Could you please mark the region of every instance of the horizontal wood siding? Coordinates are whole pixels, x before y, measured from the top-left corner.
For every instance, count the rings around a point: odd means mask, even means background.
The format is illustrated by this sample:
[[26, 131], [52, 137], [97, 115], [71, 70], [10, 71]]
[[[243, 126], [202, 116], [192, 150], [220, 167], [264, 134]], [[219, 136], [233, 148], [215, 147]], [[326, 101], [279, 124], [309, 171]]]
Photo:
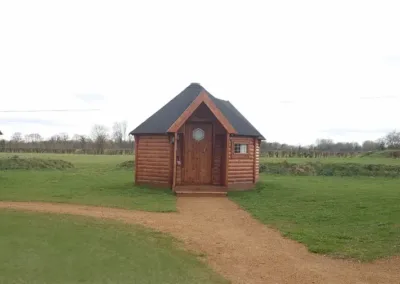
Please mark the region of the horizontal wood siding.
[[137, 165], [136, 180], [137, 183], [150, 184], [170, 184], [171, 170], [170, 166], [171, 162], [172, 148], [167, 135], [141, 135], [139, 138], [139, 142], [137, 145], [137, 157], [136, 161]]
[[215, 138], [214, 152], [212, 173], [213, 179], [212, 178], [213, 185], [221, 185], [221, 168], [223, 152], [223, 146], [225, 135], [216, 135]]
[[256, 145], [255, 152], [255, 167], [254, 171], [255, 175], [255, 181], [256, 183], [259, 179], [259, 171], [260, 153], [260, 144], [261, 140], [256, 139], [255, 144]]
[[[229, 155], [228, 178], [228, 184], [250, 183], [254, 182], [254, 138], [231, 137], [228, 151]], [[248, 145], [248, 154], [233, 154], [233, 147], [234, 143], [244, 143]]]

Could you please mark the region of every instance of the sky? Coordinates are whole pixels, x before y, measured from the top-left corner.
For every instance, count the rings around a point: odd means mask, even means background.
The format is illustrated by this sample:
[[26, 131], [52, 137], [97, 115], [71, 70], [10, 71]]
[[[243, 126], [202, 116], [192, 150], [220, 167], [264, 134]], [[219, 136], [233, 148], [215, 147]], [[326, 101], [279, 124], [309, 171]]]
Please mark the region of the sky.
[[[127, 120], [129, 132], [194, 81], [199, 83], [215, 96], [230, 101], [268, 140], [300, 145], [312, 144], [319, 138], [329, 138], [335, 141], [350, 141], [361, 142], [367, 139], [376, 139], [395, 129], [400, 129], [400, 1], [233, 1], [189, 1], [120, 1], [116, 0], [104, 1], [37, 1], [0, 1], [0, 129], [8, 139], [14, 132], [39, 133], [45, 138], [64, 131], [69, 134], [89, 134], [94, 124], [103, 124], [111, 129], [113, 122]], [[98, 109], [84, 112], [9, 112], [55, 109]]]

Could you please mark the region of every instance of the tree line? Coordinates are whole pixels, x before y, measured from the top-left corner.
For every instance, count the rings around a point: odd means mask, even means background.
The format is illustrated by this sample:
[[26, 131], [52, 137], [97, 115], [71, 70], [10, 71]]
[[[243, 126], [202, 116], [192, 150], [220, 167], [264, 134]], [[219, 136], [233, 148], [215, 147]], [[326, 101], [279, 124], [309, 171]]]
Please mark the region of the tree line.
[[[127, 121], [122, 121], [113, 123], [111, 128], [99, 124], [93, 125], [90, 135], [76, 134], [71, 137], [66, 133], [59, 133], [45, 139], [38, 133], [23, 134], [19, 132], [15, 132], [9, 140], [0, 140], [0, 152], [21, 152], [64, 153], [87, 154], [133, 154], [134, 150], [134, 141], [132, 136], [127, 133]], [[375, 141], [371, 140], [367, 140], [362, 143], [352, 142], [335, 142], [331, 139], [317, 139], [314, 145], [304, 146], [291, 145], [283, 143], [275, 142], [262, 141], [260, 151], [263, 156], [276, 157], [317, 157], [340, 156], [354, 156], [361, 152], [366, 152], [390, 149], [400, 149], [400, 132], [394, 130], [383, 137]]]
[[375, 140], [367, 140], [362, 143], [354, 142], [335, 142], [331, 139], [317, 139], [314, 145], [302, 146], [291, 145], [277, 142], [267, 142], [263, 141], [261, 144], [260, 151], [262, 155], [270, 157], [324, 157], [335, 156], [342, 157], [346, 156], [351, 157], [363, 152], [368, 152], [388, 150], [400, 150], [400, 132], [394, 130], [383, 137], [374, 141]]
[[133, 154], [134, 150], [134, 144], [133, 137], [127, 134], [127, 121], [115, 122], [110, 130], [107, 126], [97, 124], [93, 126], [89, 135], [80, 134], [76, 134], [71, 137], [66, 133], [62, 132], [53, 135], [49, 138], [45, 139], [38, 133], [23, 134], [19, 132], [13, 133], [10, 140], [0, 140], [0, 152], [21, 153], [33, 152], [34, 153], [53, 153], [88, 154]]

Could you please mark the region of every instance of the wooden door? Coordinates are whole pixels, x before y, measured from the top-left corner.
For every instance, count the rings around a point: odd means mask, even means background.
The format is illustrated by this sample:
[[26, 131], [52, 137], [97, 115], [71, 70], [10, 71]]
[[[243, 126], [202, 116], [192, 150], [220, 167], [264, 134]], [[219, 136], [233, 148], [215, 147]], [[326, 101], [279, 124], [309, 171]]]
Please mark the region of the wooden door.
[[185, 143], [184, 152], [184, 184], [211, 184], [212, 180], [212, 123], [188, 123], [185, 127], [185, 132], [184, 139]]

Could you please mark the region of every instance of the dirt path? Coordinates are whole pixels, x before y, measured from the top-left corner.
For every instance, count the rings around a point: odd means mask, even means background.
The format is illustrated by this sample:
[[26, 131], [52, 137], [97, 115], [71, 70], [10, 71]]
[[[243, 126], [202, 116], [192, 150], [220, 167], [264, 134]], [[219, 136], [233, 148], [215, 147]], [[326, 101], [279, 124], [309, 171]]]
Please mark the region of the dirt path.
[[278, 232], [263, 225], [254, 219], [237, 205], [226, 198], [179, 198], [177, 204], [179, 213], [156, 213], [77, 205], [30, 202], [0, 202], [0, 208], [9, 208], [33, 211], [81, 215], [119, 220], [124, 222], [141, 224], [171, 234], [184, 242], [187, 249], [206, 254], [206, 260], [211, 267], [234, 283], [325, 283], [352, 283], [400, 283], [400, 257], [393, 258], [372, 263], [362, 264], [344, 260], [336, 260], [319, 255], [309, 253], [304, 246], [294, 241], [282, 237]]

